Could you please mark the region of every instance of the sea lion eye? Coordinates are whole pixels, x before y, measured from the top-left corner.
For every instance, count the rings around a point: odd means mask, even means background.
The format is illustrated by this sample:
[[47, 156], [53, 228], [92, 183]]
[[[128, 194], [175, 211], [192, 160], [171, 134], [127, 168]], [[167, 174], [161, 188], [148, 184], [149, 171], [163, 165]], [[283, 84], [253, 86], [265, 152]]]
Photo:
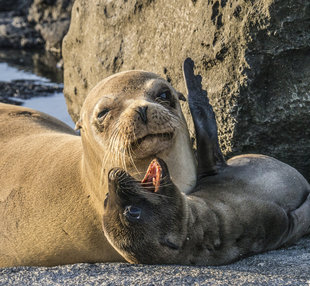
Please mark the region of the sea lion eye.
[[98, 113], [97, 118], [100, 119], [106, 115], [110, 110], [107, 108], [104, 109], [100, 112]]
[[161, 100], [166, 101], [170, 100], [170, 95], [171, 97], [170, 91], [163, 91], [165, 92], [160, 92], [158, 96], [156, 97]]
[[156, 96], [155, 101], [156, 101], [161, 104], [166, 105], [164, 106], [168, 105], [173, 108], [175, 107], [175, 102], [171, 94], [170, 90], [166, 90], [159, 92]]
[[140, 219], [141, 218], [141, 214], [142, 210], [140, 208], [130, 205], [125, 207], [124, 213], [123, 213], [126, 218], [131, 221], [136, 221]]

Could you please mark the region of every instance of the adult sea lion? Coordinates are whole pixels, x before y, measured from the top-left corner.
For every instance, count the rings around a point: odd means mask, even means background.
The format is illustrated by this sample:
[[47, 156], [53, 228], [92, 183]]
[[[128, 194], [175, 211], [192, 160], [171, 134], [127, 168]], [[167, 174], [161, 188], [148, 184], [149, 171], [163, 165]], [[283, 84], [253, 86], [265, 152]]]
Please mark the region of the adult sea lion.
[[[73, 130], [61, 122], [45, 114], [26, 108], [0, 104], [0, 225], [0, 267], [23, 265], [43, 265], [47, 266], [81, 262], [123, 261], [123, 259], [106, 240], [101, 227], [101, 220], [103, 213], [103, 203], [107, 189], [107, 172], [114, 166], [121, 166], [139, 177], [141, 171], [145, 171], [151, 158], [156, 155], [161, 156], [175, 172], [172, 175], [181, 191], [187, 192], [195, 185], [196, 175], [196, 168], [189, 135], [179, 102], [182, 97], [168, 82], [151, 73], [140, 71], [129, 71], [114, 75], [100, 82], [88, 95], [81, 110], [81, 117], [76, 127], [81, 130], [81, 137], [76, 135]], [[188, 170], [183, 168], [186, 163]]]
[[188, 195], [181, 193], [171, 179], [167, 165], [159, 158], [152, 161], [143, 180], [137, 181], [121, 168], [113, 168], [109, 173], [109, 194], [104, 204], [103, 228], [108, 240], [130, 263], [163, 263], [205, 265], [214, 265], [227, 264], [246, 256], [281, 247], [292, 243], [310, 231], [310, 185], [297, 170], [271, 157], [260, 155], [245, 155], [232, 158], [226, 163], [218, 146], [217, 131], [213, 110], [206, 97], [206, 92], [201, 89], [201, 78], [193, 74], [193, 62], [188, 58], [184, 64], [184, 72], [188, 90], [189, 103], [195, 126], [197, 139], [198, 177], [197, 184], [192, 192]]

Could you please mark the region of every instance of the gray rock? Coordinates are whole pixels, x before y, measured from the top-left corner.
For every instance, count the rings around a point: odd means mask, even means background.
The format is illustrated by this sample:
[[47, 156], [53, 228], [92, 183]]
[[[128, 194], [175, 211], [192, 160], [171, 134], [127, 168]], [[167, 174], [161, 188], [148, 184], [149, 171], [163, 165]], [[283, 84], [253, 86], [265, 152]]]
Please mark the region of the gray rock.
[[170, 265], [133, 265], [122, 263], [88, 264], [78, 264], [46, 268], [47, 267], [22, 267], [6, 268], [0, 269], [0, 285], [239, 285], [310, 285], [310, 237], [306, 237], [299, 241], [297, 244], [286, 249], [277, 250], [247, 258], [230, 265], [217, 267], [202, 267]]
[[[200, 73], [217, 116], [221, 148], [228, 157], [241, 153], [261, 153], [273, 156], [295, 167], [310, 180], [310, 35], [309, 31], [310, 19], [310, 0], [293, 1], [289, 0], [246, 1], [240, 0], [232, 1], [220, 0], [196, 1], [133, 0], [99, 1], [76, 0], [72, 10], [72, 18], [69, 31], [63, 43], [65, 95], [71, 115], [76, 122], [83, 101], [90, 89], [101, 79], [116, 72], [131, 69], [144, 69], [160, 74], [169, 80], [178, 89], [185, 92], [181, 67], [183, 60], [188, 56], [192, 57], [196, 63], [196, 71]], [[186, 103], [184, 109], [191, 131], [193, 128]]]
[[2, 12], [7, 11], [5, 12], [11, 11], [15, 11], [13, 12], [17, 15], [25, 15], [27, 12], [32, 0], [16, 0], [10, 1], [4, 0], [0, 0], [0, 11]]
[[27, 22], [25, 16], [14, 16], [14, 13], [0, 13], [0, 48], [37, 48], [43, 46], [43, 41], [39, 33], [35, 31], [31, 25]]
[[62, 40], [64, 36], [67, 32], [69, 27], [71, 11], [74, 0], [34, 0], [29, 10], [27, 18], [29, 22], [35, 24], [35, 30], [39, 32], [44, 40], [46, 49], [52, 51], [60, 53]]
[[[70, 22], [70, 17], [72, 5], [74, 0], [29, 0], [23, 1], [19, 0], [15, 1], [4, 1], [0, 0], [0, 29], [0, 48], [40, 48], [44, 46], [46, 49], [57, 53], [61, 53], [61, 43], [64, 36], [68, 30]], [[8, 5], [4, 5], [8, 2], [10, 2]]]

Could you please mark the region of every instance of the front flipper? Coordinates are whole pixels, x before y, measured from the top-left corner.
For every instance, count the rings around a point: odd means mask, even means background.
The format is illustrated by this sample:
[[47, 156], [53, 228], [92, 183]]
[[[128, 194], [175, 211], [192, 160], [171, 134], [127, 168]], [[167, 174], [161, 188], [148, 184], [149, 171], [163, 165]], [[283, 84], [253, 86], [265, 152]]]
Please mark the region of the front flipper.
[[210, 175], [213, 175], [217, 173], [219, 169], [225, 167], [226, 163], [221, 151], [218, 141], [217, 126], [213, 109], [209, 102], [206, 91], [202, 89], [201, 83], [202, 79], [200, 75], [194, 75], [194, 63], [191, 58], [187, 58], [184, 62], [183, 67], [183, 73], [187, 88], [189, 105], [195, 128], [196, 135], [197, 149], [198, 171], [197, 177], [199, 178]]

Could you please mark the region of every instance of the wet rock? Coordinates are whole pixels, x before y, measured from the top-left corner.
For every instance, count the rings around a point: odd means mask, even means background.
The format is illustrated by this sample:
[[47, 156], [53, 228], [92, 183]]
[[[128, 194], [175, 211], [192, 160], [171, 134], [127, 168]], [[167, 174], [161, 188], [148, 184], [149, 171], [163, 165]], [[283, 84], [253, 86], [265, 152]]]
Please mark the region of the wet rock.
[[62, 40], [64, 36], [67, 32], [69, 27], [70, 21], [71, 10], [74, 0], [34, 0], [30, 8], [28, 13], [27, 20], [35, 25], [35, 30], [40, 33], [45, 43], [45, 48], [50, 51], [59, 52], [61, 51], [61, 46]]
[[[0, 48], [39, 48], [44, 47], [48, 50], [59, 53], [61, 52], [61, 42], [69, 27], [71, 8], [74, 0], [57, 0], [53, 1], [43, 0], [31, 0], [21, 1], [23, 0], [11, 1], [8, 5], [4, 5], [9, 1], [4, 1], [0, 0], [0, 12], [0, 39]], [[14, 2], [14, 6], [10, 4]]]
[[8, 82], [0, 82], [0, 102], [21, 105], [23, 102], [17, 99], [21, 99], [23, 100], [28, 99], [35, 97], [42, 96], [49, 96], [58, 93], [62, 92], [63, 88], [63, 84], [52, 83], [48, 83], [43, 81], [35, 80], [15, 80]]
[[39, 33], [35, 31], [31, 25], [27, 22], [25, 16], [14, 16], [14, 13], [0, 13], [0, 48], [37, 48], [43, 46], [43, 41]]
[[[199, 1], [130, 0], [124, 1], [76, 0], [72, 10], [72, 19], [69, 31], [63, 43], [65, 94], [71, 116], [77, 121], [82, 103], [89, 90], [101, 79], [116, 72], [131, 69], [142, 69], [155, 72], [170, 80], [175, 87], [185, 93], [181, 67], [183, 61], [188, 55], [196, 61], [196, 69], [203, 77], [203, 82], [216, 112], [221, 146], [228, 157], [240, 153], [262, 153], [273, 156], [296, 167], [310, 180], [310, 32], [310, 2], [306, 0], [294, 1], [288, 0], [246, 1], [242, 0], [230, 1]], [[187, 106], [183, 106], [191, 131], [193, 128]]]

